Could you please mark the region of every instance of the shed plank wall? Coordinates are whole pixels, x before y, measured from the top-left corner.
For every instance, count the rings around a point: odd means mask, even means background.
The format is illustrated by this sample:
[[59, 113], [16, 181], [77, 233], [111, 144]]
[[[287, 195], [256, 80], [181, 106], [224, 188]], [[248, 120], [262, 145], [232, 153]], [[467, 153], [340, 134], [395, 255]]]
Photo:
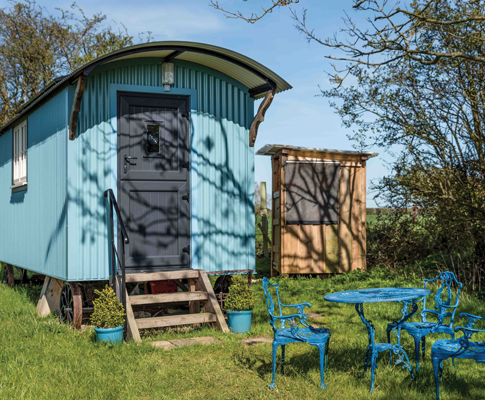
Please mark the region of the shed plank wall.
[[[192, 157], [196, 155], [197, 161], [191, 172], [192, 197], [196, 196], [197, 200], [192, 207], [192, 217], [197, 219], [196, 247], [193, 251], [193, 267], [201, 268], [208, 272], [255, 268], [254, 230], [254, 149], [248, 146], [249, 128], [253, 113], [253, 100], [249, 98], [246, 88], [230, 78], [210, 69], [190, 63], [175, 60], [175, 84], [173, 88], [197, 90], [197, 125], [191, 135]], [[102, 192], [110, 187], [116, 190], [116, 159], [116, 148], [111, 139], [116, 129], [110, 119], [110, 84], [134, 85], [161, 88], [161, 70], [160, 59], [146, 58], [109, 63], [98, 68], [88, 77], [79, 117], [77, 139], [68, 143], [69, 192], [68, 221], [77, 221], [69, 225], [69, 279], [77, 281], [107, 279], [109, 275], [106, 209]], [[71, 103], [74, 92], [73, 87], [70, 92]]]
[[[365, 214], [366, 194], [365, 180], [366, 180], [365, 164], [360, 157], [335, 153], [319, 153], [308, 151], [281, 151], [273, 157], [273, 191], [280, 193], [281, 203], [276, 198], [273, 203], [275, 208], [273, 218], [281, 217], [281, 222], [274, 230], [273, 237], [274, 243], [281, 243], [281, 247], [274, 247], [271, 258], [278, 263], [272, 266], [280, 273], [299, 274], [315, 274], [347, 272], [358, 268], [365, 269], [366, 245], [366, 218]], [[339, 194], [339, 225], [285, 225], [285, 206], [278, 207], [285, 204], [286, 194], [284, 186], [284, 161], [337, 161], [341, 164]]]
[[66, 278], [66, 222], [66, 151], [68, 114], [67, 109], [67, 90], [65, 90], [37, 109], [28, 118], [27, 191], [13, 193], [9, 188], [12, 184], [12, 129], [0, 137], [0, 260], [33, 271], [62, 279]]

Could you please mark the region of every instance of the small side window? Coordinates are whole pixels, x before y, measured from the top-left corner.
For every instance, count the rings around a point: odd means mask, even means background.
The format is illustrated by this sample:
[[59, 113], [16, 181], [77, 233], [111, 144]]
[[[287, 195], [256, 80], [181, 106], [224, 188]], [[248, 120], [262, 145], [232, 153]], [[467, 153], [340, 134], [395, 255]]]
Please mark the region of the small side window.
[[15, 127], [13, 131], [13, 177], [12, 181], [14, 186], [23, 184], [27, 183], [27, 122], [25, 121]]

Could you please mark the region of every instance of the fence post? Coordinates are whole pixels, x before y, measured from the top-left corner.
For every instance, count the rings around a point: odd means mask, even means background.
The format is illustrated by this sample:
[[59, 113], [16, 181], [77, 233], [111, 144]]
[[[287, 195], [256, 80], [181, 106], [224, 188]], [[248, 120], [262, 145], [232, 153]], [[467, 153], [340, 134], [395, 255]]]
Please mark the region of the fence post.
[[269, 249], [268, 251], [269, 244], [266, 238], [268, 235], [268, 230], [267, 207], [267, 199], [266, 186], [266, 182], [261, 182], [260, 185], [261, 208], [262, 221], [263, 245], [263, 254], [265, 258], [269, 258]]

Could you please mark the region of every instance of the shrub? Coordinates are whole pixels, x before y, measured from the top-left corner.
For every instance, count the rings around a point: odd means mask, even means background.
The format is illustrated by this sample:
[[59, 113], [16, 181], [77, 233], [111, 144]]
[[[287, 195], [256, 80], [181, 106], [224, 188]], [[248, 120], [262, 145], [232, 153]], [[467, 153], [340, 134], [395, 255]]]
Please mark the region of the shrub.
[[375, 222], [369, 223], [367, 227], [367, 262], [369, 267], [378, 266], [384, 266], [389, 269], [399, 269], [424, 259], [430, 255], [439, 251], [445, 247], [441, 233], [436, 226], [434, 218], [419, 216], [415, 221], [411, 215], [405, 213], [405, 210], [395, 210], [393, 213], [385, 215], [378, 215]]
[[225, 301], [225, 310], [232, 311], [246, 311], [254, 309], [254, 300], [252, 294], [252, 290], [248, 286], [247, 282], [242, 275], [237, 275], [232, 277], [233, 283], [229, 288], [229, 292], [227, 297]]
[[103, 291], [95, 290], [95, 294], [99, 297], [93, 301], [94, 307], [94, 311], [91, 317], [91, 323], [97, 327], [102, 329], [115, 328], [123, 325], [125, 321], [124, 316], [126, 315], [122, 304], [120, 304], [113, 289], [107, 285]]

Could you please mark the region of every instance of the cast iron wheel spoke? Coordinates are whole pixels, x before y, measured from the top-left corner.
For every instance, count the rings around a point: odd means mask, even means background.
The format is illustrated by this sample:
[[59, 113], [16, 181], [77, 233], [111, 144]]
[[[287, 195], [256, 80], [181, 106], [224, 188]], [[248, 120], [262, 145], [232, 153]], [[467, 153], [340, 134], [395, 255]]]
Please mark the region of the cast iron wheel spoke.
[[73, 297], [71, 285], [69, 283], [65, 283], [62, 290], [60, 300], [60, 321], [67, 323], [72, 324], [74, 312], [73, 311]]

